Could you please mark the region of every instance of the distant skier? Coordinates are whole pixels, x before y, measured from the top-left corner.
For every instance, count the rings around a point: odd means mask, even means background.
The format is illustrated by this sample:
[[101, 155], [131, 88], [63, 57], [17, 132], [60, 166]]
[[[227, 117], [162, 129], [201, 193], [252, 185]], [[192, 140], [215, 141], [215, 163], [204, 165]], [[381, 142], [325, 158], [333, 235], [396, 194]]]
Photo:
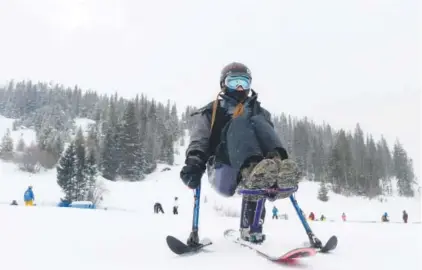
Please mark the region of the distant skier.
[[160, 213], [160, 212], [164, 214], [164, 212], [162, 206], [159, 202], [158, 202], [154, 204], [154, 213]]
[[320, 221], [325, 221], [326, 219], [326, 217], [322, 214], [320, 218]]
[[10, 205], [17, 206], [18, 204], [16, 200], [13, 200]]
[[315, 215], [312, 211], [309, 216], [309, 220], [314, 221], [315, 219]]
[[404, 223], [407, 223], [408, 221], [408, 215], [406, 211], [404, 209], [403, 211], [403, 215], [402, 216]]
[[389, 222], [389, 218], [387, 212], [385, 212], [382, 217], [382, 219], [381, 217], [382, 222]]
[[[180, 174], [182, 180], [189, 188], [194, 189], [200, 185], [202, 176], [207, 168], [209, 180], [213, 187], [224, 196], [230, 197], [234, 195], [237, 189], [256, 190], [268, 193], [260, 195], [243, 195], [240, 219], [240, 235], [243, 240], [259, 243], [264, 241], [263, 226], [265, 218], [265, 203], [266, 199], [273, 201], [287, 198], [296, 191], [301, 174], [296, 162], [288, 158], [287, 152], [280, 141], [280, 137], [274, 129], [270, 113], [261, 106], [257, 99], [258, 95], [251, 87], [252, 78], [250, 69], [242, 63], [233, 62], [224, 67], [221, 71], [219, 85], [221, 90], [216, 99], [192, 114], [195, 118], [186, 155], [185, 164]], [[267, 192], [277, 188], [283, 188], [286, 192]], [[187, 243], [196, 243], [197, 239], [190, 238]]]
[[273, 216], [272, 214], [272, 219], [278, 219], [278, 210], [276, 206], [274, 206], [272, 210]]
[[179, 206], [178, 201], [178, 197], [175, 197], [174, 201], [173, 212], [174, 215], [178, 215], [178, 208]]
[[344, 223], [346, 220], [346, 215], [343, 211], [342, 215], [342, 219]]
[[32, 186], [29, 186], [27, 190], [26, 190], [24, 194], [24, 198], [25, 206], [32, 206], [35, 204], [33, 203], [35, 198], [34, 195], [32, 188]]

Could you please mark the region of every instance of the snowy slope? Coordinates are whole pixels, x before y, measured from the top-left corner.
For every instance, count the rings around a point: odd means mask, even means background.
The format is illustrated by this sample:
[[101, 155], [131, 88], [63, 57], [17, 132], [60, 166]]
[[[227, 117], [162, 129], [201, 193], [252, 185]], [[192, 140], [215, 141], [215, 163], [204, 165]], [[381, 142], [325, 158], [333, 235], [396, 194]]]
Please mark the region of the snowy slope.
[[[238, 218], [224, 216], [224, 212], [237, 213], [240, 208], [240, 198], [223, 198], [211, 190], [205, 178], [204, 182], [200, 221], [200, 236], [212, 238], [214, 244], [198, 256], [178, 257], [169, 251], [165, 243], [165, 237], [168, 233], [185, 240], [190, 232], [192, 216], [193, 194], [179, 179], [179, 173], [183, 160], [183, 155], [176, 155], [175, 166], [159, 165], [156, 171], [141, 182], [136, 183], [104, 181], [108, 191], [104, 196], [103, 206], [108, 210], [93, 210], [71, 209], [51, 207], [31, 207], [0, 205], [0, 216], [5, 217], [0, 232], [0, 269], [25, 269], [29, 267], [34, 270], [65, 269], [166, 269], [230, 269], [234, 267], [244, 269], [281, 269], [244, 249], [226, 241], [221, 235], [225, 228], [238, 228]], [[388, 211], [393, 220], [399, 221], [402, 209], [409, 211], [410, 221], [420, 221], [420, 205], [419, 201], [400, 198], [389, 198], [387, 203], [383, 203], [356, 198], [346, 198], [329, 193], [330, 201], [324, 204], [316, 199], [317, 186], [312, 183], [303, 182], [296, 197], [306, 214], [313, 210], [317, 215], [323, 213], [335, 222], [311, 222], [310, 224], [317, 236], [323, 240], [335, 233], [339, 238], [339, 246], [334, 254], [326, 256], [320, 255], [305, 262], [305, 269], [342, 269], [346, 270], [365, 269], [422, 269], [419, 261], [421, 224], [338, 222], [339, 217], [343, 211], [347, 213], [350, 220], [377, 221], [384, 211]], [[16, 198], [21, 205], [24, 190], [28, 184], [33, 184], [37, 205], [54, 205], [62, 195], [56, 183], [54, 170], [33, 175], [20, 172], [13, 164], [0, 163], [0, 202], [7, 203]], [[262, 247], [276, 255], [281, 251], [301, 245], [308, 239], [289, 202], [285, 200], [276, 203], [281, 212], [289, 215], [289, 220], [271, 220], [268, 212], [265, 228], [269, 240]], [[157, 201], [162, 203], [166, 215], [153, 215], [153, 205]], [[179, 198], [179, 216], [170, 215], [174, 196]], [[160, 172], [164, 167], [170, 167], [170, 171]], [[184, 148], [179, 148], [179, 153], [184, 153]], [[82, 125], [90, 121], [78, 121]], [[214, 211], [220, 207], [223, 211]]]
[[[195, 256], [179, 257], [168, 250], [165, 243], [165, 235], [171, 234], [185, 239], [189, 232], [191, 216], [186, 213], [179, 216], [165, 215], [153, 215], [149, 213], [136, 214], [128, 212], [37, 207], [29, 208], [22, 207], [0, 206], [0, 215], [5, 217], [0, 232], [0, 253], [2, 257], [0, 261], [0, 268], [13, 270], [22, 269], [44, 270], [87, 269], [123, 269], [127, 270], [152, 269], [233, 269], [233, 267], [243, 269], [282, 269], [277, 265], [271, 264], [247, 250], [226, 241], [222, 236], [222, 230], [228, 227], [235, 228], [238, 224], [237, 219], [225, 218], [216, 219], [212, 214], [204, 211], [200, 221], [200, 235], [210, 237], [215, 243], [204, 252]], [[335, 223], [320, 223], [312, 225], [315, 231], [323, 240], [333, 233], [338, 235], [340, 242], [336, 252], [330, 255], [319, 255], [305, 262], [305, 269], [336, 270], [376, 269], [391, 270], [396, 269], [417, 270], [422, 268], [417, 259], [421, 248], [416, 238], [420, 232], [420, 225]], [[289, 222], [280, 222], [269, 220], [265, 226], [270, 235], [265, 247], [276, 255], [280, 251], [296, 246], [307, 239], [296, 219]]]

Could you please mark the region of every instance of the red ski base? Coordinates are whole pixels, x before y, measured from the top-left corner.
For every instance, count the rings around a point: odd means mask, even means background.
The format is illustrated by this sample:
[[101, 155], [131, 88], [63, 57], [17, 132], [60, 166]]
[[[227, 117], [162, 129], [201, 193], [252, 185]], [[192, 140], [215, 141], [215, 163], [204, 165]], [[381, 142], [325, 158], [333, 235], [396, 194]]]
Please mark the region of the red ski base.
[[272, 261], [277, 263], [293, 265], [298, 263], [299, 259], [313, 256], [317, 254], [317, 251], [313, 248], [308, 248], [304, 247], [306, 248], [297, 248], [289, 251], [279, 257], [272, 257], [258, 250], [256, 250], [257, 253], [266, 258]]
[[287, 264], [294, 264], [298, 263], [298, 259], [313, 256], [317, 254], [317, 251], [313, 248], [298, 248], [290, 251], [278, 258], [276, 258], [275, 262]]
[[224, 233], [225, 238], [235, 243], [248, 248], [254, 251], [259, 255], [275, 263], [293, 265], [298, 264], [301, 258], [311, 257], [317, 254], [317, 250], [313, 248], [309, 247], [305, 247], [297, 248], [287, 251], [283, 255], [279, 256], [272, 256], [264, 252], [259, 250], [259, 246], [246, 242], [237, 237], [238, 232], [231, 229], [227, 229]]

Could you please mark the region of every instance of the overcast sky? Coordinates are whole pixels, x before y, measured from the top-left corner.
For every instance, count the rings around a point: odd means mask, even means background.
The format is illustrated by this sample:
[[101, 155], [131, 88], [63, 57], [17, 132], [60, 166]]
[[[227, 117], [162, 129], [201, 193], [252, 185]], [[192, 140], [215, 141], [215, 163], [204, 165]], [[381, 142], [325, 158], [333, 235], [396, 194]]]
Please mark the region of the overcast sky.
[[77, 0], [62, 1], [56, 0], [1, 0], [0, 5], [0, 84], [12, 79], [31, 79], [37, 81], [53, 81], [69, 86], [77, 84], [83, 88], [105, 93], [119, 92], [121, 96], [132, 97], [139, 92], [162, 101], [173, 100], [181, 107], [188, 105], [200, 106], [214, 99], [218, 91], [219, 72], [224, 65], [232, 61], [243, 61], [253, 72], [253, 85], [263, 105], [274, 114], [284, 112], [297, 116], [307, 116], [319, 123], [325, 121], [337, 128], [353, 129], [357, 122], [377, 139], [383, 134], [388, 140], [391, 147], [397, 136], [415, 162], [415, 167], [420, 177], [420, 123], [421, 59], [418, 23], [418, 0], [321, 0], [317, 1], [247, 0], [149, 0], [145, 1]]

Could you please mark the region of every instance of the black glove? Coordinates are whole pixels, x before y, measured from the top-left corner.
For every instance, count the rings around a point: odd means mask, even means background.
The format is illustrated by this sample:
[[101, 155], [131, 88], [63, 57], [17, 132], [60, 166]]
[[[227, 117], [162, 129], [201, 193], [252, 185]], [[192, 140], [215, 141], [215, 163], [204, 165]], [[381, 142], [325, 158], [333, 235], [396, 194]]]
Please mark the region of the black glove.
[[205, 171], [205, 166], [203, 161], [200, 157], [196, 156], [189, 156], [186, 160], [186, 164], [182, 169], [180, 173], [180, 176], [182, 180], [189, 188], [194, 189], [198, 187], [200, 185], [202, 176]]

